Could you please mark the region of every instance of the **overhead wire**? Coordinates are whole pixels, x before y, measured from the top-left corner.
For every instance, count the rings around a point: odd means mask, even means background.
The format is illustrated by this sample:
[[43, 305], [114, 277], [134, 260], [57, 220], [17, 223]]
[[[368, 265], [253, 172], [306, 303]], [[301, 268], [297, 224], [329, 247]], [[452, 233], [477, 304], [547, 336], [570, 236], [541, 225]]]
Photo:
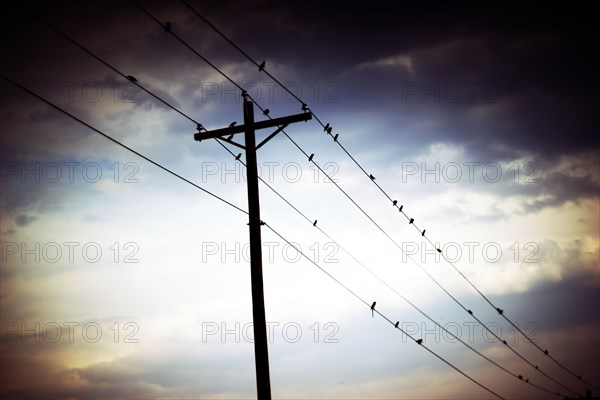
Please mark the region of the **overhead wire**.
[[426, 229], [420, 229], [414, 221], [414, 218], [409, 217], [404, 210], [402, 203], [398, 207], [398, 202], [391, 197], [373, 178], [372, 174], [368, 173], [367, 171], [345, 147], [338, 139], [338, 134], [334, 135], [329, 123], [325, 124], [311, 108], [295, 93], [272, 74], [268, 70], [264, 64], [260, 64], [225, 34], [186, 0], [181, 0], [190, 10], [207, 24], [219, 35], [246, 58], [257, 67], [297, 101], [302, 104], [303, 108], [311, 112], [316, 121], [323, 127], [326, 133], [334, 139], [334, 141], [354, 163], [370, 180], [379, 190], [400, 212], [414, 227], [442, 256], [445, 261], [450, 264], [461, 277], [495, 310], [512, 326], [540, 351], [564, 370], [581, 381], [599, 390], [599, 387], [584, 379], [563, 364], [550, 354], [548, 350], [541, 347], [525, 332], [513, 321], [508, 317], [504, 311], [497, 306], [443, 253], [439, 247], [435, 245], [425, 233]]
[[[112, 142], [154, 165], [173, 176], [183, 181], [208, 194], [226, 204], [247, 215], [246, 211], [219, 196], [214, 194], [148, 157], [107, 134], [76, 116], [12, 79], [0, 72], [0, 77], [17, 87], [45, 103], [49, 106], [78, 122], [98, 134]], [[475, 379], [435, 352], [420, 342], [411, 335], [395, 324], [395, 329], [398, 329], [405, 335], [420, 345], [433, 355], [454, 369], [462, 375], [477, 385], [500, 399], [504, 398]], [[264, 225], [268, 227], [271, 231], [301, 254], [304, 257], [313, 263], [316, 267], [358, 299], [373, 310], [374, 306], [370, 306], [365, 300], [303, 253], [295, 246], [272, 227], [265, 223]], [[394, 323], [382, 313], [378, 310], [374, 310], [379, 315], [393, 325]]]

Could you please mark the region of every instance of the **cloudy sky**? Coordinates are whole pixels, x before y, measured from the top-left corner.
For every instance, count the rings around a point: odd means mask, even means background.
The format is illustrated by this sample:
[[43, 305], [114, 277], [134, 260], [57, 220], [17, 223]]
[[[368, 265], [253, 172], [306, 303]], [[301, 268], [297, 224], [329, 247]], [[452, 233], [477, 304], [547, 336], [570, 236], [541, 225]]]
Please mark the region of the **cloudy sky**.
[[[557, 8], [518, 4], [364, 3], [363, 8], [330, 2], [314, 4], [268, 1], [190, 3], [306, 103], [365, 171], [366, 175], [316, 121], [293, 124], [259, 150], [260, 190], [265, 296], [272, 394], [280, 399], [423, 399], [494, 398], [493, 394], [464, 377], [368, 308], [376, 300], [376, 309], [425, 346], [487, 388], [505, 398], [534, 399], [600, 392], [600, 355], [600, 162], [597, 115], [592, 11], [576, 4]], [[0, 79], [1, 231], [0, 298], [0, 397], [13, 399], [36, 398], [252, 398], [256, 396], [248, 244], [247, 215], [170, 174], [51, 107], [5, 79]], [[1, 73], [140, 153], [247, 211], [245, 169], [215, 140], [193, 141], [197, 125], [158, 101], [43, 23], [42, 18], [209, 130], [243, 122], [241, 97], [236, 87], [131, 2], [61, 3], [3, 10]], [[141, 1], [144, 8], [245, 89], [273, 118], [302, 112], [300, 104], [180, 2]], [[551, 360], [501, 317], [425, 239], [435, 243], [463, 274], [541, 348], [588, 383], [579, 381]], [[423, 237], [369, 178], [368, 174], [427, 234]], [[457, 303], [473, 311], [481, 325]], [[272, 131], [257, 131], [259, 141]], [[235, 156], [241, 150], [226, 144]], [[255, 108], [257, 121], [266, 118]]]

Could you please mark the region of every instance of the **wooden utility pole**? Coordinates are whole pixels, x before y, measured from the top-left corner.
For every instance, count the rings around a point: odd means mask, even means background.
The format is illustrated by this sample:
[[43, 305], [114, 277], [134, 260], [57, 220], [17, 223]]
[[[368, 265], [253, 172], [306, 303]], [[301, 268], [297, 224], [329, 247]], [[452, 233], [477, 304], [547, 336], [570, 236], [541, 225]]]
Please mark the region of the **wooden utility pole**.
[[[260, 210], [256, 151], [291, 123], [310, 120], [313, 115], [309, 112], [257, 122], [254, 121], [254, 104], [247, 99], [247, 95], [243, 93], [244, 124], [211, 131], [194, 133], [194, 140], [198, 141], [215, 138], [244, 149], [246, 154], [249, 223], [251, 280], [253, 309], [253, 319], [257, 396], [258, 400], [271, 400], [271, 395], [266, 323], [262, 269], [262, 250]], [[268, 128], [277, 126], [276, 130], [256, 146], [255, 130]], [[245, 146], [231, 140], [234, 134], [245, 132]]]

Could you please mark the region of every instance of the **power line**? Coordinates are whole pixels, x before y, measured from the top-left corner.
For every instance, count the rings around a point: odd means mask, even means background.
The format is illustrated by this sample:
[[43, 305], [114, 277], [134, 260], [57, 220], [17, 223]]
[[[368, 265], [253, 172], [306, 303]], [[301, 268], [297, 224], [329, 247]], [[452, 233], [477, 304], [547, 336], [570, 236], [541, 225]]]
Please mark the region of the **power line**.
[[[538, 367], [524, 357], [504, 340], [503, 340], [480, 320], [468, 309], [461, 303], [418, 263], [409, 255], [405, 253], [401, 246], [366, 213], [363, 208], [336, 183], [315, 161], [313, 155], [308, 155], [282, 128], [284, 134], [322, 173], [334, 183], [337, 188], [388, 238], [414, 263], [450, 297], [485, 329], [502, 342], [514, 353], [533, 368], [546, 377], [565, 389], [573, 393], [578, 394], [555, 379], [551, 377]], [[135, 0], [130, 0], [139, 8], [167, 32], [172, 35], [186, 47], [208, 64], [235, 86], [245, 95], [252, 99], [258, 107], [264, 114], [264, 109], [236, 82], [202, 55], [179, 36], [173, 32], [171, 28], [161, 22], [152, 14]], [[324, 130], [331, 135], [331, 129], [327, 129], [328, 123]], [[303, 102], [303, 109], [307, 109], [305, 104]], [[415, 221], [411, 218], [410, 222], [411, 224]], [[265, 113], [270, 120], [271, 116]], [[337, 135], [334, 139], [337, 143]], [[374, 180], [371, 175], [371, 180]]]
[[530, 337], [515, 324], [500, 308], [493, 304], [487, 296], [465, 275], [441, 251], [425, 234], [425, 230], [421, 230], [414, 222], [414, 219], [409, 217], [403, 210], [403, 205], [398, 206], [396, 201], [380, 186], [357, 160], [352, 155], [343, 145], [338, 139], [338, 134], [334, 135], [329, 124], [324, 124], [315, 112], [306, 105], [303, 100], [280, 81], [267, 70], [264, 63], [260, 64], [213, 24], [202, 14], [185, 0], [181, 0], [190, 10], [200, 18], [231, 45], [269, 77], [274, 80], [277, 84], [301, 104], [303, 108], [311, 112], [313, 116], [324, 129], [327, 134], [332, 137], [344, 152], [381, 192], [400, 212], [414, 227], [442, 256], [471, 287], [493, 308], [511, 325], [516, 329], [531, 343], [539, 350], [563, 369], [567, 372], [583, 382], [595, 388], [600, 390], [597, 386], [585, 380], [549, 354], [548, 350], [541, 347]]
[[[135, 150], [89, 124], [55, 104], [1, 73], [1, 77], [10, 83], [40, 100], [60, 112], [66, 115], [95, 132], [114, 143], [140, 157], [170, 174], [204, 192], [247, 215], [248, 213], [242, 209], [194, 183]], [[374, 310], [374, 303], [372, 307], [362, 298], [336, 278], [325, 270], [303, 253], [295, 246], [272, 227], [265, 223], [270, 230], [312, 263], [329, 277], [370, 308], [397, 328], [404, 334], [420, 345], [432, 354], [474, 383], [500, 399], [504, 398], [476, 380], [435, 352], [424, 345], [418, 340], [400, 328], [378, 310]]]
[[430, 353], [448, 365], [465, 377], [474, 383], [500, 399], [505, 399], [495, 392], [473, 378], [447, 360], [423, 344], [422, 339], [416, 339], [411, 335], [401, 328], [400, 328], [398, 323], [395, 323], [378, 310], [375, 307], [375, 302], [371, 305], [361, 297], [324, 269], [313, 260], [307, 256], [299, 249], [286, 239], [269, 225], [265, 223], [265, 226], [270, 229], [273, 233], [279, 237], [320, 270], [364, 304], [391, 324], [394, 328], [399, 330], [403, 334], [425, 349]]
[[[111, 64], [78, 42], [58, 28], [39, 16], [35, 15], [37, 19], [85, 52], [123, 77], [127, 79], [153, 97], [177, 112], [181, 115], [197, 125], [199, 127], [203, 127], [200, 123], [157, 95], [150, 90], [141, 85], [137, 79], [133, 80]], [[319, 227], [318, 228], [321, 232], [351, 256], [356, 261], [372, 275], [406, 301], [413, 307], [445, 331], [457, 339], [468, 348], [480, 356], [517, 379], [523, 379], [521, 375], [514, 374], [476, 350], [450, 332], [439, 324], [415, 305], [399, 293], [360, 262], [338, 243]], [[281, 199], [312, 225], [314, 223], [310, 219], [263, 179], [259, 177], [262, 182]], [[218, 140], [216, 141], [238, 161], [245, 166], [245, 163], [222, 143]], [[290, 136], [289, 139], [303, 152], [302, 148], [297, 145]], [[531, 383], [532, 385], [537, 387], [550, 393], [552, 392]], [[529, 383], [527, 378], [524, 382]], [[346, 194], [351, 201], [351, 197]]]
[[107, 139], [147, 161], [168, 173], [191, 185], [222, 202], [247, 215], [246, 211], [232, 203], [187, 179], [168, 168], [162, 165], [130, 147], [108, 135], [65, 110], [53, 103], [10, 78], [1, 73], [0, 76], [7, 81], [23, 90], [57, 110], [73, 119]]

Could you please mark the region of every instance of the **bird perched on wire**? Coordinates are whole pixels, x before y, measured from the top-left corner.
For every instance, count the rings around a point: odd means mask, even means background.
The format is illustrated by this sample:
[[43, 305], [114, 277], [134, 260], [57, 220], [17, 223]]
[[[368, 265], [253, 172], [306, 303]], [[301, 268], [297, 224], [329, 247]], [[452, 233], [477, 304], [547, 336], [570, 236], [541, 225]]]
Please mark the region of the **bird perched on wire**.
[[240, 158], [242, 154], [243, 153], [239, 153], [235, 158], [236, 160], [240, 160]]
[[262, 61], [258, 68], [259, 68], [259, 72], [263, 71], [266, 63], [266, 61]]
[[423, 343], [423, 339], [417, 339], [416, 342], [417, 344], [421, 345]]
[[374, 181], [376, 178], [371, 174], [370, 173], [369, 178]]
[[333, 139], [336, 143], [339, 136], [339, 134], [335, 134], [334, 138]]
[[134, 83], [137, 83], [138, 82], [136, 78], [134, 77], [135, 76], [129, 75], [128, 74], [127, 79]]
[[317, 220], [315, 220], [313, 224], [313, 226], [316, 226], [317, 224]]
[[399, 326], [399, 322], [398, 320], [395, 324], [395, 328], [398, 328]]
[[314, 154], [314, 153], [310, 155], [308, 159], [309, 163], [310, 162], [313, 160]]
[[331, 124], [327, 123], [324, 128], [324, 132], [327, 132], [330, 127], [330, 125]]
[[392, 204], [393, 202], [393, 206], [396, 206], [397, 204], [397, 200], [393, 200]]
[[265, 109], [263, 112], [263, 115], [268, 116], [270, 111], [269, 109]]
[[373, 318], [374, 316], [374, 310], [376, 305], [376, 301], [374, 301], [371, 306], [372, 316]]
[[237, 121], [233, 121], [229, 126], [230, 127], [234, 127], [237, 123]]
[[164, 27], [165, 32], [171, 32], [172, 24], [170, 22], [166, 22], [165, 26]]
[[424, 238], [426, 230], [424, 229], [422, 232], [422, 235]]
[[410, 218], [409, 224], [413, 224], [414, 222], [414, 218]]

